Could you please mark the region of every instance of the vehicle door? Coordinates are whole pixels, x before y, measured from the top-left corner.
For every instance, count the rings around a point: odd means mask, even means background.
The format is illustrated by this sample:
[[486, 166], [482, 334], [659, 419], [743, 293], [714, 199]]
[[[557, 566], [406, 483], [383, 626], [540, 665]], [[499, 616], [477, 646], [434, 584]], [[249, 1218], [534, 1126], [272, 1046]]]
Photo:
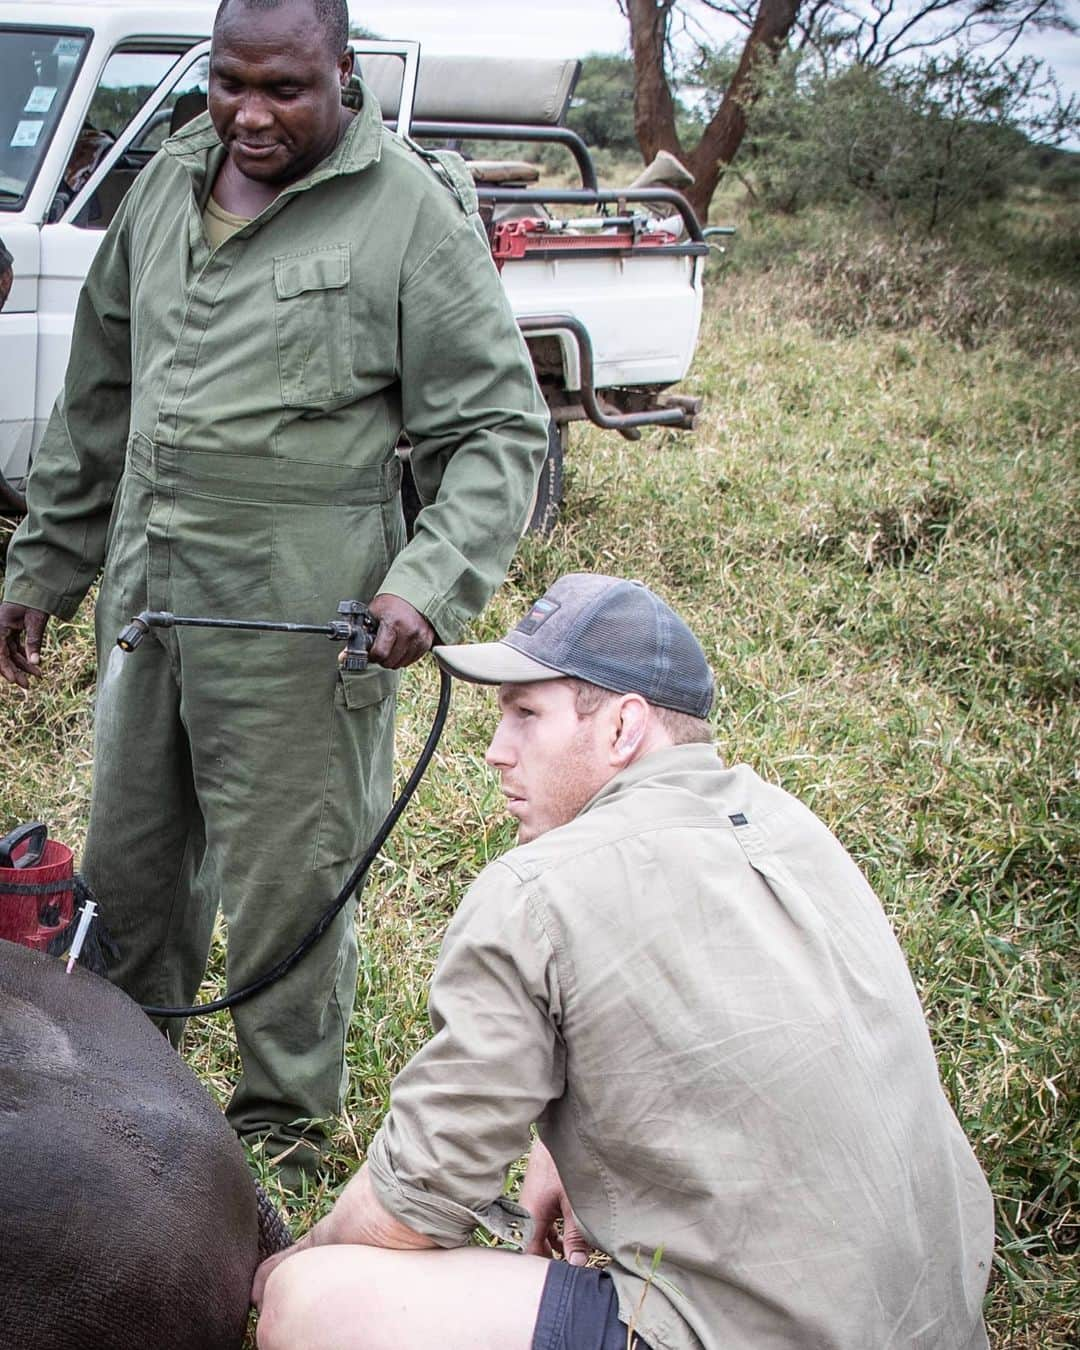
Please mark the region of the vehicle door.
[[13, 258], [14, 283], [0, 316], [0, 472], [18, 484], [25, 476], [31, 452], [41, 428], [35, 423], [40, 257], [40, 214], [32, 202], [40, 178], [49, 173], [49, 162], [63, 152], [65, 113], [90, 46], [91, 32], [51, 27], [48, 23], [0, 24], [0, 238]]
[[209, 42], [180, 38], [151, 38], [123, 43], [109, 55], [42, 230], [39, 302], [37, 417], [46, 421], [64, 380], [76, 302], [91, 262], [124, 195], [170, 133], [206, 107]]

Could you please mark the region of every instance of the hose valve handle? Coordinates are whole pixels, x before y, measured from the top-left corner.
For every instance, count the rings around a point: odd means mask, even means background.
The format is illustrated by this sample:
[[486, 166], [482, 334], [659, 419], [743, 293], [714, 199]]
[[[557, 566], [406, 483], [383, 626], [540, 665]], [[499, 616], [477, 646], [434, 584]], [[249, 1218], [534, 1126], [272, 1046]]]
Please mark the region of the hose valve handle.
[[346, 638], [346, 645], [341, 667], [347, 671], [364, 671], [368, 665], [368, 654], [378, 629], [378, 622], [364, 603], [356, 600], [345, 600], [339, 603], [337, 612], [344, 617], [343, 634]]

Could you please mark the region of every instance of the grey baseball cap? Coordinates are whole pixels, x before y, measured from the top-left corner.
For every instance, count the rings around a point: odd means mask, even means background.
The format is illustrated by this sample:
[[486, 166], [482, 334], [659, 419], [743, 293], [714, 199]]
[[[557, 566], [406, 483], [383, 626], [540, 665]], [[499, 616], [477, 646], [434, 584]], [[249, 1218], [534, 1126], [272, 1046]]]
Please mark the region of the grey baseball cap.
[[662, 600], [641, 583], [598, 574], [576, 573], [563, 576], [535, 603], [527, 616], [501, 640], [489, 643], [434, 646], [433, 654], [450, 673], [469, 682], [485, 684], [520, 683], [575, 677], [618, 693], [637, 692], [655, 705], [703, 718], [708, 715], [713, 699], [713, 678], [702, 648], [686, 624]]

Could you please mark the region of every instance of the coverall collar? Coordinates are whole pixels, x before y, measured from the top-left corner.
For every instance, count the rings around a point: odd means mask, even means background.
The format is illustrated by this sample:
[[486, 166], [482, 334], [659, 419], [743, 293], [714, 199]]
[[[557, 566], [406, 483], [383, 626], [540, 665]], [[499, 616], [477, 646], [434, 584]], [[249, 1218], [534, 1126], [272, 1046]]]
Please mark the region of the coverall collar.
[[[380, 106], [373, 93], [357, 79], [353, 80], [347, 106], [355, 106], [357, 86], [362, 100], [355, 116], [333, 151], [305, 176], [284, 188], [275, 201], [275, 205], [332, 177], [360, 171], [380, 160], [384, 130]], [[208, 113], [202, 113], [165, 142], [162, 149], [177, 160], [191, 175], [196, 196], [203, 205], [226, 153]]]

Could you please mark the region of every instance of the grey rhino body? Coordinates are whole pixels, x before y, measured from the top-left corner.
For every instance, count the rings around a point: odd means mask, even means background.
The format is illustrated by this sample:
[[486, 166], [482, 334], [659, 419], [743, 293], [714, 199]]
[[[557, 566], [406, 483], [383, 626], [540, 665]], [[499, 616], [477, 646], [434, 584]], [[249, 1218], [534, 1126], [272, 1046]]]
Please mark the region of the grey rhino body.
[[108, 983], [76, 967], [69, 977], [60, 961], [0, 940], [0, 1350], [239, 1350], [244, 1338], [251, 1282], [259, 1257], [259, 1223], [255, 1188], [241, 1149], [219, 1110], [198, 1080], [134, 1003]]

